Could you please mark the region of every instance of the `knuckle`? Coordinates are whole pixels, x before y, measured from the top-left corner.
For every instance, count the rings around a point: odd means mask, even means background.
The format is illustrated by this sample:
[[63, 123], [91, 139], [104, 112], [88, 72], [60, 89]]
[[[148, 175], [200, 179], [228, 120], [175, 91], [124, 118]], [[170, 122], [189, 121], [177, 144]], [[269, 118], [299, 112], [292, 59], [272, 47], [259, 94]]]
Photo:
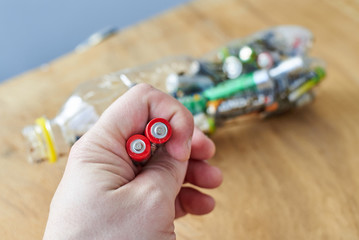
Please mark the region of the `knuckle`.
[[140, 83], [138, 84], [134, 87], [132, 88], [136, 91], [143, 92], [148, 92], [154, 90], [155, 88], [151, 85], [147, 83]]

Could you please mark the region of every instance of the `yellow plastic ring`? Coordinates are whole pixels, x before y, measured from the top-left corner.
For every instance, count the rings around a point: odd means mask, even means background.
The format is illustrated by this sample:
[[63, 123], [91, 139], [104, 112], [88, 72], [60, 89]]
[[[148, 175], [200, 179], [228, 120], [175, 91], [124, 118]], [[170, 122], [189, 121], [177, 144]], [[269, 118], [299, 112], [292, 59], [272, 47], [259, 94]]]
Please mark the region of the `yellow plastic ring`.
[[43, 133], [45, 142], [46, 144], [48, 158], [49, 162], [53, 163], [57, 161], [57, 156], [53, 140], [51, 135], [46, 126], [47, 119], [43, 117], [39, 117], [41, 118], [36, 119], [36, 123], [41, 129]]

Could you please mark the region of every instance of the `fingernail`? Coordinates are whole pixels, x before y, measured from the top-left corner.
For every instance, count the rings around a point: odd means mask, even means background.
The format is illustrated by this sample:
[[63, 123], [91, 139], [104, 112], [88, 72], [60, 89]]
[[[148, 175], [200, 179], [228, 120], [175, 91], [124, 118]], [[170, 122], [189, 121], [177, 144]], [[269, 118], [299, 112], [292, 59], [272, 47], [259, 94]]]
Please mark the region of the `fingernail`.
[[190, 139], [187, 141], [187, 147], [188, 151], [191, 151], [191, 148], [192, 138], [188, 138]]
[[192, 138], [189, 138], [186, 144], [186, 148], [187, 156], [185, 160], [186, 162], [189, 158], [191, 153], [191, 150]]

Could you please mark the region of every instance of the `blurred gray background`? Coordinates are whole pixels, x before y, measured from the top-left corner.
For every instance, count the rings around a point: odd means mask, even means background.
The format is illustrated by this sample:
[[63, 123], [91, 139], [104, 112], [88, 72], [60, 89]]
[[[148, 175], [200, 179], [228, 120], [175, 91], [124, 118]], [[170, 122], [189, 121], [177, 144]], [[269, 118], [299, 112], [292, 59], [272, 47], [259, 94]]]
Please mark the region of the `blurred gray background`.
[[128, 1], [120, 0], [63, 0], [59, 1], [39, 0], [0, 0], [0, 82], [10, 78], [30, 69], [38, 67], [66, 53], [71, 51], [79, 44], [85, 40], [93, 33], [107, 27], [116, 27], [120, 29], [129, 26], [153, 16], [178, 5], [190, 1], [188, 0], [132, 0]]

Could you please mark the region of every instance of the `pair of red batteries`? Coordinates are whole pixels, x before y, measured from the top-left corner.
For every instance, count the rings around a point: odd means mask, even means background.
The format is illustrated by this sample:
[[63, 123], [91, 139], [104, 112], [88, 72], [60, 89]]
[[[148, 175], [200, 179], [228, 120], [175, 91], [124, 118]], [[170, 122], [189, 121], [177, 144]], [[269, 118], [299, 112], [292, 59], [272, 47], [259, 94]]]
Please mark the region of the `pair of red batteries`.
[[168, 121], [162, 118], [155, 118], [150, 121], [146, 126], [144, 135], [138, 134], [132, 136], [127, 140], [126, 145], [126, 149], [128, 154], [132, 160], [136, 163], [143, 163], [147, 161], [151, 156], [157, 147], [159, 145], [164, 143], [168, 141], [172, 134], [172, 129]]

